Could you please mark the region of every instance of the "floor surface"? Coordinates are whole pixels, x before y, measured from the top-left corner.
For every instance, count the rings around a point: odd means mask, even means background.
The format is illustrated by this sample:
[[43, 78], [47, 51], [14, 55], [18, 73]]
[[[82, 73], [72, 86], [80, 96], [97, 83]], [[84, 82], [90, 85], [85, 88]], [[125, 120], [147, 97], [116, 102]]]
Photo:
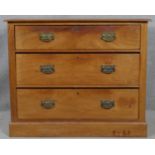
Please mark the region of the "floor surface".
[[[8, 135], [8, 130], [10, 118], [10, 114], [9, 111], [2, 111], [4, 112], [0, 112], [0, 139], [9, 139], [10, 137]], [[147, 116], [148, 130], [148, 136], [147, 138], [151, 139], [155, 139], [155, 111], [148, 110], [147, 112]]]

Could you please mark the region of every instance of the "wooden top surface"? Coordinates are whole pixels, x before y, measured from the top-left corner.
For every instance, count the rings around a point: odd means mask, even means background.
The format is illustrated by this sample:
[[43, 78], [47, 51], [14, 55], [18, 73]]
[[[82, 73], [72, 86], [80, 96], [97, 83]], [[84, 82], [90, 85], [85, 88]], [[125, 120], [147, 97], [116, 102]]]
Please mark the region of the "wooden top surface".
[[5, 22], [12, 23], [35, 23], [50, 22], [81, 22], [85, 23], [94, 22], [148, 22], [152, 20], [150, 19], [8, 19], [4, 20]]

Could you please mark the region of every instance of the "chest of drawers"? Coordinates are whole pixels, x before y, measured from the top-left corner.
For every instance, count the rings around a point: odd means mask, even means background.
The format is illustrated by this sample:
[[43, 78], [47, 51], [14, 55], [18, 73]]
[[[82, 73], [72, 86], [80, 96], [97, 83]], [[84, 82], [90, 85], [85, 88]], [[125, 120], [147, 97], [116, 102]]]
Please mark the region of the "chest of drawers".
[[8, 20], [9, 59], [10, 65], [10, 81], [11, 103], [11, 113], [10, 136], [59, 136], [63, 137], [68, 136], [93, 136], [97, 137], [102, 136], [146, 136], [145, 107], [146, 75], [147, 26], [148, 21], [144, 19], [135, 20], [129, 20], [126, 19], [122, 20]]

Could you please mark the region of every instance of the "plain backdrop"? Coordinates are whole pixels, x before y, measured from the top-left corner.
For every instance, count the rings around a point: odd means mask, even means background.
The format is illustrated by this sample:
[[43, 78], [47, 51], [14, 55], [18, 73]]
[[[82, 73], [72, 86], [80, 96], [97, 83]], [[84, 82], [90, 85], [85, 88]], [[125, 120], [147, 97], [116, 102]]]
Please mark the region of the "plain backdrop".
[[77, 16], [70, 15], [66, 16], [66, 15], [59, 16], [61, 15], [56, 16], [52, 15], [41, 15], [43, 16], [37, 15], [28, 16], [26, 15], [22, 16], [18, 15], [2, 15], [4, 16], [0, 16], [0, 111], [4, 111], [9, 109], [10, 105], [9, 88], [8, 69], [8, 52], [7, 33], [7, 26], [6, 22], [3, 21], [6, 19], [17, 19], [17, 18], [21, 19], [25, 18], [30, 19], [30, 18], [35, 19], [39, 19], [39, 18], [43, 19], [47, 18], [48, 19], [70, 19], [75, 18], [79, 19], [100, 18], [147, 18], [153, 20], [149, 23], [148, 32], [149, 32], [148, 39], [148, 43], [147, 72], [147, 98], [146, 102], [147, 104], [147, 108], [150, 109], [155, 110], [155, 68], [154, 70], [155, 62], [155, 16], [142, 16], [144, 15], [138, 16], [126, 16], [120, 15], [122, 16], [116, 15], [111, 16], [103, 15], [97, 15], [93, 16], [87, 15], [75, 15]]

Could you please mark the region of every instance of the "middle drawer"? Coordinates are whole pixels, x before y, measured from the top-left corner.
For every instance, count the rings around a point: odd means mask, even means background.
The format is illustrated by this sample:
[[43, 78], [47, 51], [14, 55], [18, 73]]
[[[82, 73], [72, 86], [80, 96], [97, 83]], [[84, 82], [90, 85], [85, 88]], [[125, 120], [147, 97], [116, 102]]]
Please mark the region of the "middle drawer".
[[84, 86], [88, 87], [93, 86], [130, 86], [130, 87], [134, 86], [138, 86], [139, 80], [139, 54], [17, 54], [16, 57], [17, 81], [17, 87], [35, 87], [39, 86], [43, 87], [66, 86]]

